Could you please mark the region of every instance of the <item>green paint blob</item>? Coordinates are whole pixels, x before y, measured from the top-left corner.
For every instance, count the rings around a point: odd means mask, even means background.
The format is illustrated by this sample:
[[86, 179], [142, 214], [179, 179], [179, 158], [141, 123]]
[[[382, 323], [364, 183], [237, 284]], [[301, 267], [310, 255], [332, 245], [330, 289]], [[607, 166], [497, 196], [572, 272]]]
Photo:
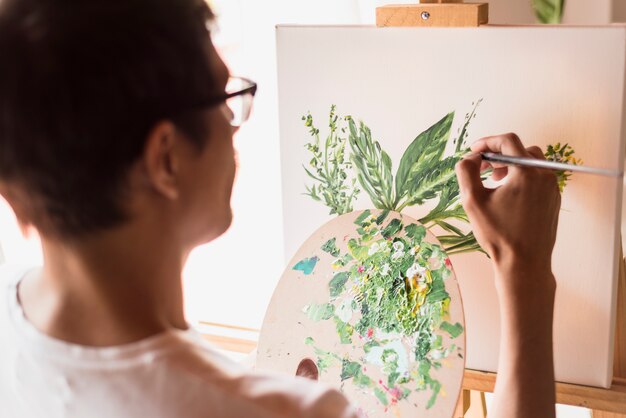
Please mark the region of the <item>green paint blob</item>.
[[330, 319], [334, 313], [334, 305], [328, 303], [323, 304], [311, 304], [306, 306], [303, 310], [306, 315], [313, 321], [318, 321]]
[[340, 250], [337, 248], [336, 243], [336, 239], [334, 236], [333, 238], [327, 241], [321, 248], [321, 250], [325, 252], [330, 254], [335, 257], [339, 257], [340, 255]]
[[369, 210], [365, 210], [358, 216], [354, 222], [354, 224], [363, 226], [363, 222], [370, 217], [371, 217], [371, 211]]
[[457, 323], [453, 325], [448, 322], [443, 322], [440, 328], [448, 333], [451, 337], [452, 338], [456, 338], [462, 334], [463, 330], [463, 326], [459, 323]]
[[301, 271], [306, 275], [310, 275], [313, 271], [318, 261], [319, 261], [319, 257], [315, 256], [312, 256], [314, 257], [306, 258], [300, 261], [295, 265], [294, 265], [292, 269], [297, 271]]
[[402, 222], [398, 218], [394, 219], [383, 229], [381, 233], [384, 238], [388, 238], [398, 233], [402, 228]]
[[329, 283], [330, 296], [334, 298], [341, 294], [344, 290], [344, 287], [350, 276], [349, 272], [340, 272], [335, 274]]

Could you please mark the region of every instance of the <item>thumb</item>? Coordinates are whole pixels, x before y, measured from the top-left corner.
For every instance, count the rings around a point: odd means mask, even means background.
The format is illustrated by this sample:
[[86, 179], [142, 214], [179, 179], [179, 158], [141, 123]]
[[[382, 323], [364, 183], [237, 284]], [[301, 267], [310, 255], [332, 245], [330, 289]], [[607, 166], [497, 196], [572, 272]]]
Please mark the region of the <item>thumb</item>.
[[483, 185], [480, 174], [480, 170], [482, 161], [480, 154], [474, 153], [468, 154], [456, 164], [455, 169], [459, 185], [462, 200], [464, 205], [469, 201], [474, 201], [474, 202], [482, 200], [487, 191]]
[[299, 363], [296, 373], [296, 376], [304, 377], [313, 380], [319, 380], [319, 371], [317, 366], [313, 360], [306, 358]]

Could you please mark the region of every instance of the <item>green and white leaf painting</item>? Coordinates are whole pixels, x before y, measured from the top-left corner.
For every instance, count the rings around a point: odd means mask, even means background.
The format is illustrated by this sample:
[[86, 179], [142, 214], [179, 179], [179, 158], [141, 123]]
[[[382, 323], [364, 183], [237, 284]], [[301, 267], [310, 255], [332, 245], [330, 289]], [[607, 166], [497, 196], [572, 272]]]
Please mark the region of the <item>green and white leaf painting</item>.
[[358, 130], [353, 119], [347, 116], [349, 127], [349, 141], [352, 152], [351, 160], [357, 169], [357, 177], [361, 186], [369, 194], [372, 201], [376, 207], [382, 209], [393, 210], [395, 202], [395, 194], [392, 186], [393, 180], [393, 176], [391, 172], [392, 166], [391, 160], [388, 154], [383, 150], [378, 142], [372, 140], [371, 131], [363, 122], [360, 122]]
[[[423, 205], [430, 201], [437, 201], [435, 207], [419, 221], [429, 229], [437, 228], [433, 231], [449, 255], [478, 251], [483, 252], [469, 226], [469, 220], [460, 202], [459, 188], [454, 169], [455, 165], [469, 150], [466, 143], [469, 125], [474, 118], [482, 99], [472, 104], [472, 111], [465, 115], [464, 122], [456, 138], [451, 139], [451, 130], [455, 117], [455, 112], [450, 112], [416, 137], [405, 150], [394, 177], [391, 157], [374, 138], [370, 129], [362, 120], [357, 123], [351, 115], [341, 118], [336, 114], [336, 106], [331, 106], [329, 124], [330, 130], [323, 152], [319, 148], [319, 130], [315, 127], [310, 113], [302, 117], [315, 141], [305, 145], [313, 155], [309, 169], [305, 167], [306, 174], [317, 184], [308, 186], [306, 194], [330, 208], [330, 213], [339, 215], [353, 211], [353, 202], [362, 190], [366, 192], [375, 208], [400, 212], [407, 207]], [[548, 160], [577, 164], [583, 162], [573, 156], [574, 150], [567, 144], [549, 145], [545, 155]], [[568, 173], [557, 173], [561, 192], [569, 177]], [[444, 155], [450, 143], [454, 146], [451, 155]], [[346, 150], [348, 143], [351, 154], [347, 155]], [[340, 125], [347, 124], [347, 128]]]
[[346, 154], [346, 129], [338, 126], [339, 118], [335, 113], [335, 106], [333, 105], [330, 112], [329, 123], [330, 132], [322, 144], [319, 134], [320, 132], [313, 124], [313, 120], [311, 114], [301, 117], [314, 140], [306, 145], [307, 149], [312, 155], [308, 168], [304, 166], [307, 175], [317, 183], [306, 187], [306, 195], [317, 201], [322, 202], [331, 209], [330, 213], [339, 215], [353, 211], [352, 202], [360, 192], [356, 185], [356, 178], [348, 179], [348, 173], [352, 165]]
[[[460, 203], [459, 192], [454, 169], [455, 165], [467, 151], [465, 141], [469, 125], [474, 116], [480, 99], [469, 114], [465, 115], [465, 121], [457, 137], [452, 140], [454, 151], [452, 155], [443, 155], [450, 141], [451, 131], [456, 112], [450, 112], [414, 139], [404, 153], [394, 176], [391, 158], [378, 141], [374, 140], [370, 128], [362, 121], [357, 122], [350, 116], [338, 118], [335, 105], [331, 106], [329, 126], [330, 130], [324, 150], [320, 150], [319, 130], [315, 127], [310, 113], [302, 117], [314, 141], [305, 145], [313, 155], [309, 168], [305, 167], [307, 175], [315, 182], [308, 187], [306, 194], [330, 208], [330, 214], [340, 215], [352, 211], [354, 201], [362, 190], [366, 192], [375, 208], [400, 212], [406, 207], [420, 205], [435, 199], [439, 199], [435, 208], [420, 221], [428, 228], [439, 226], [447, 233], [438, 236], [450, 254], [481, 250], [473, 234], [453, 225], [448, 221], [453, 220], [468, 223], [467, 217]], [[349, 143], [350, 154], [348, 158], [345, 151]], [[343, 122], [347, 125], [347, 129], [340, 126]]]
[[561, 23], [565, 2], [565, 0], [531, 0], [534, 11], [538, 21], [544, 24], [557, 24]]

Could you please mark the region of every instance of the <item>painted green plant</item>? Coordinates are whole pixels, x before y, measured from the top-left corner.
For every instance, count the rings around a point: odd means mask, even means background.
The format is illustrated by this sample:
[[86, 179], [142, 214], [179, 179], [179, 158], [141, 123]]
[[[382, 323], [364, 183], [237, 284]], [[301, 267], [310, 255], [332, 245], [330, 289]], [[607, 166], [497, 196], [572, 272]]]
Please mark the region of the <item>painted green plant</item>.
[[[549, 146], [544, 154], [547, 160], [575, 165], [579, 165], [582, 164], [582, 160], [578, 159], [574, 156], [575, 150], [568, 144], [561, 145], [561, 143], [557, 143]], [[559, 189], [562, 193], [571, 176], [571, 172], [559, 171], [556, 173], [558, 181]]]
[[557, 24], [561, 23], [565, 4], [565, 0], [531, 0], [533, 9], [535, 13], [537, 19], [540, 23], [547, 24]]
[[[351, 116], [342, 118], [337, 115], [335, 105], [331, 106], [329, 127], [330, 131], [323, 150], [319, 147], [319, 130], [315, 127], [310, 113], [302, 117], [314, 141], [305, 145], [313, 155], [306, 173], [315, 183], [307, 188], [306, 194], [330, 207], [330, 214], [340, 215], [352, 211], [354, 202], [360, 191], [356, 183], [366, 192], [375, 208], [401, 212], [404, 208], [430, 203], [435, 205], [427, 215], [418, 220], [434, 232], [448, 254], [452, 255], [466, 252], [483, 251], [469, 228], [469, 219], [461, 204], [459, 188], [454, 169], [455, 164], [469, 151], [466, 142], [470, 123], [475, 117], [480, 100], [474, 104], [471, 112], [465, 115], [464, 122], [455, 138], [451, 139], [451, 130], [456, 112], [450, 112], [415, 138], [405, 150], [394, 176], [392, 159], [373, 136], [371, 130], [363, 121], [356, 122]], [[547, 147], [546, 157], [551, 160], [575, 164], [581, 163], [574, 156], [574, 151], [571, 146], [558, 143]], [[563, 190], [571, 174], [558, 172], [560, 190]], [[484, 178], [490, 173], [486, 172]]]
[[[334, 204], [330, 198], [324, 198], [331, 214], [342, 214], [352, 211], [353, 201], [361, 190], [351, 189], [347, 182], [355, 185], [355, 180], [368, 195], [375, 208], [400, 212], [406, 207], [424, 204], [429, 201], [437, 200], [435, 207], [419, 221], [429, 228], [437, 226], [446, 232], [437, 236], [449, 254], [481, 250], [472, 232], [465, 232], [450, 222], [469, 222], [460, 202], [459, 189], [454, 170], [454, 166], [468, 150], [465, 141], [467, 137], [469, 124], [476, 114], [476, 108], [482, 101], [478, 101], [471, 112], [465, 115], [464, 123], [457, 137], [451, 140], [451, 130], [456, 112], [450, 113], [416, 137], [404, 152], [395, 175], [390, 157], [377, 140], [373, 140], [371, 129], [362, 121], [357, 123], [352, 117], [338, 118], [333, 104], [330, 111], [332, 146], [341, 150], [339, 161], [330, 156], [330, 169], [324, 169], [326, 158], [316, 147], [319, 141], [319, 130], [315, 127], [310, 112], [303, 119], [315, 141], [305, 145], [314, 155], [307, 173], [317, 184], [307, 187], [307, 194], [319, 201], [319, 194], [332, 193], [331, 185], [340, 191], [339, 199], [343, 205]], [[343, 170], [333, 183], [323, 175], [327, 172], [332, 173], [338, 164]], [[350, 167], [345, 165], [347, 142], [350, 148], [350, 160], [355, 173], [353, 178], [348, 172]], [[453, 147], [451, 155], [444, 154], [450, 141]], [[337, 131], [345, 133], [347, 123], [347, 136], [336, 135]]]
[[306, 187], [307, 195], [317, 201], [321, 201], [331, 209], [330, 214], [343, 214], [353, 211], [353, 202], [360, 191], [356, 186], [356, 179], [350, 179], [348, 174], [353, 165], [346, 155], [346, 145], [345, 128], [338, 125], [339, 118], [335, 113], [335, 106], [333, 105], [330, 112], [329, 121], [330, 131], [323, 143], [320, 139], [320, 131], [313, 124], [313, 119], [310, 113], [301, 117], [314, 140], [306, 144], [306, 148], [312, 155], [308, 168], [304, 166], [307, 175], [316, 182], [312, 185]]
[[[357, 235], [347, 240], [348, 253], [342, 254], [337, 245], [337, 238], [330, 238], [320, 249], [335, 258], [336, 271], [328, 284], [329, 302], [321, 304], [309, 304], [302, 310], [312, 321], [333, 321], [340, 344], [353, 345], [357, 338], [363, 347], [363, 354], [358, 358], [351, 358], [320, 348], [311, 336], [304, 342], [313, 347], [318, 367], [322, 374], [332, 367], [341, 367], [342, 384], [350, 383], [363, 390], [373, 393], [382, 406], [388, 407], [406, 398], [413, 392], [428, 391], [429, 395], [425, 408], [434, 406], [441, 389], [441, 383], [430, 373], [442, 367], [442, 360], [454, 354], [462, 357], [461, 351], [451, 342], [446, 345], [443, 336], [447, 334], [449, 342], [460, 336], [464, 330], [460, 323], [448, 323], [450, 298], [444, 283], [451, 274], [450, 260], [439, 245], [425, 241], [426, 231], [424, 225], [404, 224], [400, 218], [389, 216], [389, 211], [372, 211], [366, 210], [355, 220]], [[376, 367], [386, 378], [378, 380], [367, 372]]]

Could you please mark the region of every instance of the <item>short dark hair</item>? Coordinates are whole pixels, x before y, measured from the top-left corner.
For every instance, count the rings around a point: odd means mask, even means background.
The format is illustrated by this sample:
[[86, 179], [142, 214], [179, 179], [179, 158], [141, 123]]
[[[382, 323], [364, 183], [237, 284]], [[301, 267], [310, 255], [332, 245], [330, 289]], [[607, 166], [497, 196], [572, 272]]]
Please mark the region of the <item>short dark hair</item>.
[[28, 195], [25, 212], [27, 220], [42, 232], [73, 237], [115, 226], [129, 218], [122, 204], [128, 170], [141, 155], [150, 129], [160, 120], [169, 118], [201, 148], [205, 137], [199, 112], [181, 113], [186, 104], [202, 101], [206, 96], [219, 94], [209, 59], [209, 33], [207, 26], [214, 16], [204, 0], [3, 0], [0, 6], [0, 180], [9, 185], [16, 185]]

